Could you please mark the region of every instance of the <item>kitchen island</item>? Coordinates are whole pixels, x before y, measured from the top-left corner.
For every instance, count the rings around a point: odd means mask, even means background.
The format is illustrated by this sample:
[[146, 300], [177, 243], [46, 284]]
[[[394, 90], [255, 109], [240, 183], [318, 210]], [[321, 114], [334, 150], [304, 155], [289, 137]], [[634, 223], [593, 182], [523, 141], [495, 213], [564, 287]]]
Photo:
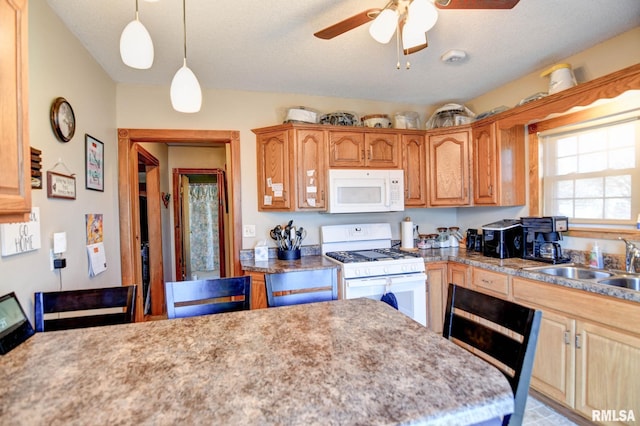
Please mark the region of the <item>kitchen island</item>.
[[0, 359], [0, 423], [32, 425], [43, 424], [327, 424], [448, 424], [465, 425], [503, 416], [513, 411], [513, 396], [507, 380], [499, 370], [398, 312], [385, 303], [368, 299], [351, 299], [297, 306], [66, 331], [39, 333]]

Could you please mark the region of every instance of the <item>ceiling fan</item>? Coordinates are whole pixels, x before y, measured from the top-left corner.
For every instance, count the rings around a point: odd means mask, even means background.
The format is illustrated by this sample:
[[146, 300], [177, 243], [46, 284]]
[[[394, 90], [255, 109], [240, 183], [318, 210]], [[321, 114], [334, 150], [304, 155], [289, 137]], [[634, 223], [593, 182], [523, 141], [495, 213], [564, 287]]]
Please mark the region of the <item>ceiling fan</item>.
[[372, 21], [369, 31], [373, 38], [382, 43], [388, 43], [395, 33], [398, 32], [398, 44], [402, 38], [402, 50], [405, 55], [417, 52], [427, 47], [426, 32], [433, 27], [437, 19], [437, 9], [512, 9], [520, 0], [390, 0], [383, 9], [374, 8], [366, 10], [323, 29], [313, 35], [322, 39], [330, 39]]

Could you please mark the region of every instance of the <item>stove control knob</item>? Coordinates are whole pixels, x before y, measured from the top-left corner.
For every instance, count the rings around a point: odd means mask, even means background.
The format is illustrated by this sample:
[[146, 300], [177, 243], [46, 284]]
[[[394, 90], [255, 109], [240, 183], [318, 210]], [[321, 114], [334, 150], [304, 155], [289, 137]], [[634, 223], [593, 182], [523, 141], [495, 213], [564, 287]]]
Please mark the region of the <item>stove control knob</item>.
[[360, 275], [360, 270], [359, 268], [355, 268], [354, 271], [354, 275], [356, 276], [360, 276], [361, 274]]
[[384, 267], [383, 270], [384, 273], [389, 273], [389, 269], [388, 267]]
[[371, 274], [371, 270], [369, 268], [365, 268], [365, 271], [364, 271], [366, 275], [366, 276], [370, 276]]

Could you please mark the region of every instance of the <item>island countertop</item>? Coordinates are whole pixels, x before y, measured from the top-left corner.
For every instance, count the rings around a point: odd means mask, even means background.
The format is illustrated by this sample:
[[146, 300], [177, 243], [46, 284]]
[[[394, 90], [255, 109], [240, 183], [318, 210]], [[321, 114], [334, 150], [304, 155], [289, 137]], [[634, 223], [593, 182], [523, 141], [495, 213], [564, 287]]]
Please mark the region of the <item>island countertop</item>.
[[507, 380], [499, 370], [400, 313], [384, 303], [367, 299], [352, 299], [271, 309], [37, 334], [0, 359], [0, 423], [32, 425], [43, 424], [341, 424], [416, 424], [462, 425], [502, 416], [513, 411], [513, 397]]

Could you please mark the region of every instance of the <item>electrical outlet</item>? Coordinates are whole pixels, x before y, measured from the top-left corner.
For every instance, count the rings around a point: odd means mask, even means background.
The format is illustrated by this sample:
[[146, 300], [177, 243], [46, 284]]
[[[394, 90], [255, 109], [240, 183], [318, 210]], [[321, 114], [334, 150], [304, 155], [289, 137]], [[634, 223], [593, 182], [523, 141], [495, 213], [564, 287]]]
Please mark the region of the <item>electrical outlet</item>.
[[244, 225], [243, 228], [243, 237], [248, 237], [248, 238], [257, 236], [256, 235], [256, 226], [254, 225]]

